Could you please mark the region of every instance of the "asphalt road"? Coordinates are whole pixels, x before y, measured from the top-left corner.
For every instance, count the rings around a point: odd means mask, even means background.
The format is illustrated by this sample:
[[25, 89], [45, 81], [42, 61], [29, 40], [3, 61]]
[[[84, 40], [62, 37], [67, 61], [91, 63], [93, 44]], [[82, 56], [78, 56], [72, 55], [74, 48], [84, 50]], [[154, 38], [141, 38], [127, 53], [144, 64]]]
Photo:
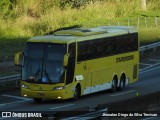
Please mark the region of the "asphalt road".
[[[148, 94], [160, 91], [160, 57], [157, 56], [153, 59], [141, 60], [140, 66], [139, 81], [133, 84], [129, 85], [122, 91], [118, 91], [114, 93], [111, 93], [107, 91], [105, 91], [89, 95], [81, 97], [80, 99], [76, 101], [68, 100], [61, 101], [51, 100], [45, 100], [41, 103], [34, 103], [32, 99], [20, 97], [20, 91], [14, 91], [3, 93], [0, 94], [0, 111], [21, 111], [19, 112], [26, 111], [40, 111], [38, 112], [45, 111], [52, 111], [52, 113], [54, 113], [58, 111], [67, 111], [88, 106], [90, 109], [94, 109], [97, 105], [102, 104], [109, 103], [114, 101], [118, 101], [127, 99], [137, 97], [136, 95], [142, 96]], [[0, 120], [4, 119], [6, 118], [0, 118]]]

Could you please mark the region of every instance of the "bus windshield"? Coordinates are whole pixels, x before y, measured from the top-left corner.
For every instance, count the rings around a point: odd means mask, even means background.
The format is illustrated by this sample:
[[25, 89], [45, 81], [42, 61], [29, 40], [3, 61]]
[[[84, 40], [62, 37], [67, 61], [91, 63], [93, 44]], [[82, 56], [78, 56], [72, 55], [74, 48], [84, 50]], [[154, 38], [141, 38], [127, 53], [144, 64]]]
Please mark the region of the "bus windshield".
[[22, 66], [22, 80], [32, 83], [45, 84], [60, 83], [64, 82], [64, 73], [63, 60], [64, 56], [66, 53], [66, 45], [62, 44], [44, 43], [27, 43], [24, 50]]

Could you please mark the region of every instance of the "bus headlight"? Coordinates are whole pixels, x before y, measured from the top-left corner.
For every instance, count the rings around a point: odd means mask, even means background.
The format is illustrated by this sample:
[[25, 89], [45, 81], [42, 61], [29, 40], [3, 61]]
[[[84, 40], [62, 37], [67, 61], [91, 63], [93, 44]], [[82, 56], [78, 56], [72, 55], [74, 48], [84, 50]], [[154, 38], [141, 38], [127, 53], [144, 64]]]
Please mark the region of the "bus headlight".
[[29, 88], [28, 85], [26, 85], [22, 84], [21, 87], [27, 89]]
[[52, 90], [60, 90], [65, 89], [65, 86], [59, 86], [57, 87], [56, 87]]

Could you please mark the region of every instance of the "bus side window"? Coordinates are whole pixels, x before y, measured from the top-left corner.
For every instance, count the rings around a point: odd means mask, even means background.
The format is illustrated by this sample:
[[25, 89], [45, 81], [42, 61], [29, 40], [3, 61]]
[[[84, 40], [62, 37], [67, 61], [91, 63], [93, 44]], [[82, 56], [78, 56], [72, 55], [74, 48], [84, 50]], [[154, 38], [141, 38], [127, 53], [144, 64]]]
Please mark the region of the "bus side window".
[[83, 42], [78, 42], [78, 59], [77, 57], [78, 60], [76, 61], [84, 61], [86, 58], [86, 42], [85, 41]]
[[98, 43], [97, 40], [94, 40], [90, 42], [93, 44], [90, 46], [91, 51], [92, 49], [91, 55], [91, 59], [96, 59], [97, 57], [98, 52], [97, 54], [98, 50], [97, 52]]
[[97, 40], [97, 53], [96, 58], [99, 58], [104, 57], [104, 53], [103, 44], [103, 39], [99, 40]]
[[93, 54], [92, 56], [93, 52], [92, 45], [92, 41], [87, 41], [86, 44], [86, 59], [88, 60], [92, 59], [92, 58]]

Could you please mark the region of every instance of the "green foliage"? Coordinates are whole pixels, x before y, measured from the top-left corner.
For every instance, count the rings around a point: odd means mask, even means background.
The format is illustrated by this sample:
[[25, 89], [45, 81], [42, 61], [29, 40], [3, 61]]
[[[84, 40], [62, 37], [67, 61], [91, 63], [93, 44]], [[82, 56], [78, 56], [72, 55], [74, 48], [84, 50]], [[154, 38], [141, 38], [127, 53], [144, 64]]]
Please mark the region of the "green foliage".
[[84, 26], [90, 26], [107, 25], [110, 21], [114, 21], [130, 17], [136, 17], [136, 18], [140, 16], [145, 17], [149, 17], [160, 16], [160, 7], [159, 9], [160, 4], [160, 0], [147, 0], [147, 11], [142, 11], [140, 5], [140, 0], [0, 0], [0, 35], [3, 37], [16, 37], [20, 35], [29, 36], [42, 35], [52, 30], [62, 27], [69, 26], [77, 24], [81, 24]]
[[[147, 10], [145, 11], [141, 10], [140, 0], [0, 0], [0, 59], [3, 58], [3, 59], [7, 56], [12, 56], [13, 58], [15, 52], [21, 51], [26, 40], [31, 37], [41, 35], [62, 27], [66, 27], [76, 25], [81, 25], [86, 27], [90, 27], [104, 25], [118, 25], [118, 24], [128, 26], [128, 19], [130, 19], [130, 26], [134, 26], [137, 27], [137, 18], [141, 19], [140, 20], [139, 31], [139, 38], [142, 43], [146, 43], [155, 41], [160, 40], [160, 34], [159, 36], [160, 30], [160, 18], [158, 18], [158, 27], [155, 27], [155, 21], [154, 16], [160, 16], [160, 0], [147, 0]], [[152, 21], [152, 25], [146, 27], [144, 20], [147, 16], [147, 22]]]
[[0, 14], [3, 15], [7, 14], [9, 11], [10, 5], [10, 1], [8, 0], [0, 0], [0, 12], [1, 10]]

